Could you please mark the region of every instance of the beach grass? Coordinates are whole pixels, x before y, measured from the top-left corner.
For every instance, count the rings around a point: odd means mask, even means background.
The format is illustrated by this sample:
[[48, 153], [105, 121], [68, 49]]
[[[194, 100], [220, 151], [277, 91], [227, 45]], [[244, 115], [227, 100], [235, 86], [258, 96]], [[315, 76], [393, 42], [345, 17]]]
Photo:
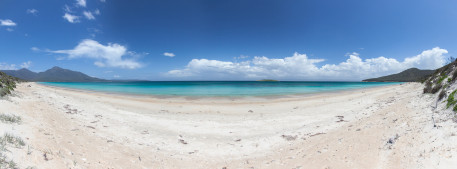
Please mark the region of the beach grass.
[[3, 168], [8, 169], [15, 169], [17, 168], [17, 164], [12, 160], [8, 160], [7, 156], [3, 153], [10, 151], [7, 148], [8, 145], [12, 145], [17, 148], [23, 148], [21, 147], [25, 146], [25, 142], [20, 137], [7, 133], [6, 133], [1, 137], [0, 138], [0, 168], [3, 169]]
[[[22, 148], [20, 147], [25, 146], [25, 143], [22, 138], [13, 135], [8, 133], [6, 133], [1, 137], [0, 138], [0, 146], [5, 147], [6, 147], [6, 145], [12, 145], [16, 147], [17, 148]], [[7, 148], [3, 148], [5, 149]]]
[[0, 153], [0, 168], [5, 169], [15, 169], [17, 168], [17, 164], [15, 162], [11, 160], [7, 160], [7, 157], [2, 153]]
[[0, 121], [6, 123], [15, 123], [19, 124], [23, 121], [22, 120], [20, 116], [5, 114], [0, 114]]

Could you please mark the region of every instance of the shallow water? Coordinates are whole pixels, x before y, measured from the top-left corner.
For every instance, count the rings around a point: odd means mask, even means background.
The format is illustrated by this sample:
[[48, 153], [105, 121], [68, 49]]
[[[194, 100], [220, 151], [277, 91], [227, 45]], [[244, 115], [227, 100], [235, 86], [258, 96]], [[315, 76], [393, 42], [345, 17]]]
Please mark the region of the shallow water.
[[42, 82], [41, 84], [60, 87], [107, 92], [148, 95], [173, 96], [274, 96], [315, 93], [333, 91], [371, 87], [399, 84], [398, 82], [317, 82], [295, 81], [266, 82], [260, 81], [149, 81], [147, 82]]

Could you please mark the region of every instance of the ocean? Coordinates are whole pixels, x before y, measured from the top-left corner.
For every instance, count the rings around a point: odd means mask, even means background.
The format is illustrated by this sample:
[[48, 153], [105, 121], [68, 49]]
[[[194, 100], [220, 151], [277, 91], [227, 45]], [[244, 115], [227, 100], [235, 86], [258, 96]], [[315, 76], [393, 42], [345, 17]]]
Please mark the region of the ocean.
[[324, 92], [336, 91], [381, 86], [399, 84], [398, 82], [326, 82], [292, 81], [280, 81], [276, 82], [272, 81], [148, 81], [146, 82], [42, 82], [41, 84], [52, 86], [95, 91], [117, 93], [162, 96], [223, 96], [278, 96], [287, 95], [306, 94]]

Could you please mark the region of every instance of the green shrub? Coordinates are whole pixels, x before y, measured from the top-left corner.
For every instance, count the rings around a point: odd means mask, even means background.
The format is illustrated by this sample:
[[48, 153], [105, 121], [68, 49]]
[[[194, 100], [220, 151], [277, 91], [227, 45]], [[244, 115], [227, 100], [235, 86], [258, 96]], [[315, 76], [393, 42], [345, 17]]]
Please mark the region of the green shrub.
[[11, 94], [11, 90], [12, 92], [16, 87], [16, 83], [18, 80], [19, 79], [9, 76], [2, 72], [0, 72], [0, 96], [4, 96], [8, 94]]
[[440, 84], [441, 84], [443, 80], [447, 78], [447, 76], [441, 76], [437, 83]]
[[448, 108], [452, 105], [453, 105], [457, 102], [454, 98], [454, 96], [457, 91], [457, 90], [454, 90], [449, 96], [447, 100], [447, 108]]

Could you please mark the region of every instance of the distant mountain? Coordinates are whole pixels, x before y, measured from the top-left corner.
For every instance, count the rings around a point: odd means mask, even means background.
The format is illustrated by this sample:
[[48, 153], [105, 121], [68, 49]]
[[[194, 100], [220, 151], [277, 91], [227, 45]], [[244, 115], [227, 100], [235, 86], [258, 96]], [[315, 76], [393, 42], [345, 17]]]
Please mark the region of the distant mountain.
[[27, 69], [13, 70], [5, 70], [1, 71], [3, 72], [11, 76], [12, 76], [25, 80], [29, 81], [48, 82], [92, 82], [107, 81], [105, 80], [92, 77], [91, 77], [83, 73], [66, 69], [65, 69], [58, 67], [54, 67], [44, 72], [38, 72], [40, 73], [33, 72]]
[[16, 70], [3, 70], [1, 71], [11, 76], [21, 78], [19, 79], [29, 80], [30, 82], [30, 79], [34, 79], [36, 78], [38, 74], [27, 69], [23, 68], [24, 69]]
[[429, 76], [435, 72], [435, 70], [422, 70], [415, 68], [412, 68], [408, 69], [399, 73], [390, 75], [384, 76], [378, 78], [366, 79], [362, 81], [366, 82], [417, 82], [422, 80]]

